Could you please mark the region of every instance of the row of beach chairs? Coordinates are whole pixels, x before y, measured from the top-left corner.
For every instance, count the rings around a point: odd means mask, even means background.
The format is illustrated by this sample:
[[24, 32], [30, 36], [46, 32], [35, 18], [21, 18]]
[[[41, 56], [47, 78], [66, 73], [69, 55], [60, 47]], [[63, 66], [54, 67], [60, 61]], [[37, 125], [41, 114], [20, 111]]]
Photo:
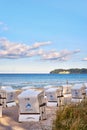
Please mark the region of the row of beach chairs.
[[[30, 121], [36, 121], [43, 120], [47, 118], [46, 110], [47, 106], [50, 107], [52, 106], [59, 107], [72, 103], [77, 103], [82, 101], [87, 95], [87, 83], [83, 83], [85, 84], [77, 84], [73, 85], [67, 84], [60, 86], [56, 87], [54, 86], [46, 86], [42, 89], [31, 88], [29, 87], [22, 88], [22, 90], [20, 94], [19, 94], [17, 98], [18, 98], [18, 102], [19, 110], [18, 120], [19, 122]], [[7, 107], [16, 106], [15, 97], [16, 94], [14, 89], [10, 87], [4, 86], [3, 85], [0, 89], [0, 117], [2, 117], [2, 111], [3, 107]]]

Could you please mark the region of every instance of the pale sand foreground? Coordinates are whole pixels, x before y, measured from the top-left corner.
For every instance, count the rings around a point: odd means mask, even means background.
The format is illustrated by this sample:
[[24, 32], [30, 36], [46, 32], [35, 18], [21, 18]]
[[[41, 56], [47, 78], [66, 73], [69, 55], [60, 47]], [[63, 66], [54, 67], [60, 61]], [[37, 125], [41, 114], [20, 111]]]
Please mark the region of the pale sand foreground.
[[[19, 123], [18, 120], [18, 104], [17, 106], [8, 108], [3, 108], [3, 116], [4, 117], [0, 118], [0, 130], [52, 130], [52, 122], [55, 116], [55, 114], [57, 107], [49, 107], [45, 108], [47, 109], [47, 119], [42, 121], [36, 122], [25, 122]], [[19, 93], [18, 91], [17, 94]]]

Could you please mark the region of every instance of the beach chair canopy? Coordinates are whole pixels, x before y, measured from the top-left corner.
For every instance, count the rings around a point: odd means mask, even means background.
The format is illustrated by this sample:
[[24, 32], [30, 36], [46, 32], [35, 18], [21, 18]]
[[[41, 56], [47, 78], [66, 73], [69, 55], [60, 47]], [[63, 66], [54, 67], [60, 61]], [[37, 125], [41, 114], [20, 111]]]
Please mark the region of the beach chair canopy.
[[86, 90], [87, 88], [87, 83], [83, 83], [83, 86]]
[[54, 101], [52, 102], [57, 101], [57, 97], [62, 95], [62, 93], [61, 89], [57, 88], [59, 87], [53, 87], [55, 88], [50, 88], [45, 91], [45, 95], [47, 96], [47, 101]]
[[72, 87], [71, 92], [73, 98], [79, 98], [77, 99], [82, 98], [82, 94], [86, 91], [83, 91], [86, 89], [84, 89], [82, 84], [76, 84]]
[[0, 90], [4, 92], [6, 96], [5, 99], [6, 97], [6, 101], [7, 103], [15, 101], [15, 90], [10, 86], [1, 86], [1, 89]]
[[40, 113], [40, 106], [44, 104], [45, 100], [44, 99], [44, 91], [39, 90], [35, 90], [29, 89], [24, 91], [19, 95], [18, 96], [19, 105], [20, 109], [20, 113]]
[[16, 91], [10, 86], [1, 86], [1, 90], [3, 90], [7, 92], [11, 92]]
[[63, 86], [63, 94], [70, 94], [71, 92], [72, 85], [70, 84], [66, 84], [64, 85]]

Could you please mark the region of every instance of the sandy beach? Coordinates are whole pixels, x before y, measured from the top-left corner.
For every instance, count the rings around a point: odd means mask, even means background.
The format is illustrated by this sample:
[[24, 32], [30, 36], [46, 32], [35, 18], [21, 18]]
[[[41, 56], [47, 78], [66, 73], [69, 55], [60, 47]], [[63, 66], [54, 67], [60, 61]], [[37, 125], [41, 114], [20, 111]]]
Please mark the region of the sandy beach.
[[[48, 119], [37, 122], [25, 122], [19, 123], [18, 120], [18, 106], [17, 97], [16, 100], [17, 105], [13, 107], [11, 107], [3, 108], [3, 114], [1, 119], [0, 117], [0, 130], [52, 130], [52, 122], [55, 116], [56, 109], [59, 109], [56, 107], [47, 107], [46, 110], [47, 114], [47, 118]], [[16, 95], [17, 93], [16, 98], [17, 96], [20, 92], [21, 91], [17, 91], [16, 93]]]

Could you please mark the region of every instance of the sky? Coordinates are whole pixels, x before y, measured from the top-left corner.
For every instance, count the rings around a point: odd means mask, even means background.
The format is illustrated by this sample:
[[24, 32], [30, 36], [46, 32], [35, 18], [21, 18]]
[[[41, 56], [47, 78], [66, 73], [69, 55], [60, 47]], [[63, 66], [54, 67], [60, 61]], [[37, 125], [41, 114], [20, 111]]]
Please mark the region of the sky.
[[53, 70], [56, 69], [85, 68], [87, 68], [87, 0], [71, 0], [73, 1], [67, 0], [33, 0], [0, 0], [0, 73], [48, 73]]

